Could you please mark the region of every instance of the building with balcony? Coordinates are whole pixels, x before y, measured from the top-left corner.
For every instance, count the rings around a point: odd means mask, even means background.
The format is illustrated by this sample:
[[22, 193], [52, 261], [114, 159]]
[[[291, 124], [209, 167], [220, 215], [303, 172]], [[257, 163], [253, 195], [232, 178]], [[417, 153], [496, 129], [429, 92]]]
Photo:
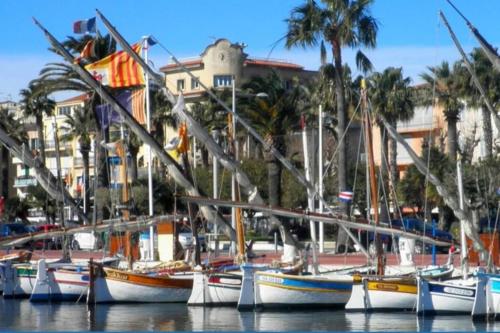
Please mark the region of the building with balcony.
[[[243, 51], [246, 45], [242, 43], [232, 43], [226, 39], [218, 39], [212, 44], [208, 45], [199, 56], [180, 60], [181, 64], [190, 71], [194, 78], [185, 72], [183, 68], [173, 61], [159, 69], [165, 74], [166, 87], [174, 94], [183, 94], [188, 109], [192, 103], [207, 101], [208, 97], [205, 90], [200, 83], [209, 89], [221, 90], [226, 89], [231, 89], [234, 81], [235, 88], [238, 92], [239, 88], [254, 77], [265, 77], [273, 71], [277, 72], [283, 81], [284, 87], [291, 87], [293, 79], [297, 78], [303, 83], [311, 80], [317, 75], [316, 71], [305, 70], [303, 66], [282, 60], [262, 59], [251, 57]], [[238, 144], [244, 148], [239, 150], [246, 156], [254, 154], [249, 150], [256, 145], [251, 138], [247, 136], [238, 138]], [[192, 151], [194, 156], [193, 161], [195, 166], [200, 159], [200, 155], [195, 142]], [[167, 139], [177, 136], [172, 128], [165, 128]]]
[[[422, 152], [422, 145], [425, 139], [433, 145], [438, 146], [443, 152], [447, 151], [447, 124], [442, 105], [435, 105], [433, 106], [419, 106], [415, 107], [413, 118], [407, 121], [397, 123], [397, 131], [401, 134], [412, 149], [420, 156]], [[472, 162], [476, 162], [484, 158], [486, 154], [483, 130], [483, 114], [481, 109], [471, 108], [466, 105], [460, 114], [457, 124], [457, 128], [459, 137], [459, 142], [473, 142], [473, 147], [471, 147], [472, 158]], [[413, 162], [405, 149], [402, 145], [397, 144], [397, 164], [401, 175]], [[380, 147], [381, 141], [379, 128], [375, 125], [373, 129], [373, 142], [375, 157], [375, 164], [380, 166]], [[494, 145], [499, 146], [500, 142], [494, 142], [497, 137], [498, 129], [493, 125], [493, 133]], [[494, 124], [493, 118], [491, 121]]]

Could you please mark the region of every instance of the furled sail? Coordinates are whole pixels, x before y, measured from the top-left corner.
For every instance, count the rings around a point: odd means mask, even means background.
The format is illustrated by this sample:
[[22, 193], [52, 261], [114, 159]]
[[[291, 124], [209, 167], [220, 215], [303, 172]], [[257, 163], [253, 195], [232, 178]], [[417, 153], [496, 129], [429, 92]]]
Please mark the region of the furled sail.
[[[199, 196], [200, 193], [197, 187], [185, 177], [180, 166], [170, 155], [165, 152], [161, 146], [123, 107], [109, 92], [107, 88], [99, 84], [80, 64], [74, 63], [74, 57], [45, 29], [35, 18], [34, 20], [36, 25], [42, 30], [52, 46], [66, 59], [76, 73], [104, 99], [113, 109], [119, 113], [122, 118], [129, 127], [145, 144], [149, 145], [162, 163], [166, 165], [169, 173], [176, 183], [187, 191], [191, 195]], [[205, 206], [201, 208], [202, 213], [207, 220], [212, 221], [222, 227], [227, 236], [233, 240], [237, 239], [235, 231], [231, 226], [216, 210], [211, 207]]]
[[25, 145], [10, 137], [0, 125], [0, 141], [13, 155], [19, 159], [26, 165], [34, 170], [35, 176], [38, 182], [47, 193], [54, 199], [61, 202], [66, 201], [79, 217], [85, 224], [89, 223], [88, 219], [80, 208], [76, 203], [74, 199], [65, 189], [61, 193], [61, 188], [53, 174], [43, 165], [42, 161], [32, 155], [31, 151]]
[[[325, 208], [332, 214], [334, 213], [330, 206], [318, 192], [314, 185], [310, 183], [300, 171], [278, 151], [275, 147], [271, 145], [254, 130], [245, 120], [240, 117], [201, 82], [199, 83], [211, 97], [215, 99], [227, 112], [231, 113], [236, 120], [255, 138], [281, 162], [296, 178], [296, 179], [308, 189], [308, 195], [316, 196], [319, 200], [323, 202]], [[97, 14], [113, 36], [120, 44], [124, 50], [139, 63], [148, 74], [158, 82], [162, 82], [162, 78], [156, 73], [132, 50], [130, 46], [116, 30], [100, 11], [96, 9]], [[370, 256], [364, 247], [348, 228], [340, 225], [350, 237], [361, 249], [364, 254], [368, 257]], [[199, 140], [204, 144], [208, 144], [207, 149], [215, 149], [216, 142], [211, 137], [207, 135], [208, 139]], [[192, 79], [197, 80], [197, 78], [188, 70], [172, 55], [173, 61], [177, 63]], [[175, 97], [169, 90], [164, 89], [167, 97], [172, 104], [177, 104]], [[230, 170], [242, 175], [234, 168]], [[226, 163], [225, 167], [230, 167], [231, 163]], [[250, 187], [246, 191], [253, 191]], [[195, 135], [201, 133], [194, 131]], [[224, 159], [229, 162], [230, 158]], [[244, 179], [240, 177], [240, 180], [244, 181]], [[216, 154], [215, 150], [211, 152]], [[286, 241], [290, 240], [288, 236]], [[241, 182], [240, 185], [244, 186]]]
[[14, 239], [11, 238], [0, 241], [0, 247], [4, 248], [8, 248], [21, 245], [31, 241], [46, 239], [49, 239], [53, 237], [60, 237], [70, 235], [77, 233], [95, 231], [95, 232], [118, 231], [139, 231], [144, 230], [151, 226], [167, 221], [171, 221], [177, 218], [182, 218], [184, 215], [162, 215], [164, 216], [142, 218], [132, 221], [125, 221], [118, 219], [104, 220], [102, 224], [70, 228], [46, 232], [33, 233], [26, 236], [18, 237]]
[[476, 87], [480, 93], [486, 106], [490, 113], [493, 117], [495, 125], [497, 127], [498, 133], [497, 135], [500, 140], [500, 118], [498, 115], [496, 109], [492, 105], [485, 91], [476, 74], [472, 65], [468, 59], [466, 55], [447, 20], [443, 13], [440, 10], [439, 14], [450, 34], [450, 35], [463, 59], [465, 66], [469, 72]]
[[473, 242], [474, 248], [480, 252], [481, 252], [485, 259], [488, 255], [488, 252], [479, 237], [478, 232], [472, 221], [472, 215], [469, 209], [465, 206], [463, 210], [460, 207], [458, 200], [454, 195], [450, 193], [443, 183], [427, 168], [426, 164], [413, 150], [405, 140], [388, 122], [383, 116], [379, 115], [377, 116], [382, 122], [390, 136], [404, 147], [420, 173], [428, 177], [429, 181], [435, 186], [439, 194], [447, 205], [451, 208], [457, 217], [461, 220], [465, 221], [465, 230], [466, 234]]
[[467, 25], [473, 34], [480, 44], [482, 49], [496, 70], [500, 72], [500, 57], [497, 52], [495, 48], [490, 44], [486, 40], [472, 24], [458, 9], [450, 0], [446, 0], [457, 12], [465, 21]]
[[200, 197], [181, 197], [181, 200], [196, 203], [200, 205], [215, 205], [223, 207], [235, 207], [243, 209], [249, 209], [264, 212], [271, 214], [285, 217], [310, 220], [323, 222], [329, 224], [343, 225], [350, 228], [385, 234], [395, 236], [403, 236], [407, 238], [424, 241], [426, 243], [441, 246], [447, 246], [451, 244], [449, 241], [442, 240], [438, 240], [428, 236], [409, 232], [399, 229], [352, 221], [343, 219], [341, 215], [335, 216], [307, 211], [287, 209], [279, 207], [272, 207], [263, 205], [259, 205], [240, 202], [215, 199]]

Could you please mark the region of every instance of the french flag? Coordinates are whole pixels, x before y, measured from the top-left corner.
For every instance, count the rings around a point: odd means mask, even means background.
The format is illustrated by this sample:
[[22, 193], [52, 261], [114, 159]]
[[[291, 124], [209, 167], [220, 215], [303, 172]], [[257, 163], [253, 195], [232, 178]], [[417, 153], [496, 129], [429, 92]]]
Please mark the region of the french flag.
[[343, 191], [338, 194], [339, 200], [340, 200], [344, 202], [348, 202], [352, 201], [353, 197], [353, 192], [351, 191]]
[[93, 18], [86, 20], [82, 20], [74, 22], [73, 27], [74, 34], [75, 33], [82, 34], [87, 33], [96, 32], [96, 19], [94, 16]]

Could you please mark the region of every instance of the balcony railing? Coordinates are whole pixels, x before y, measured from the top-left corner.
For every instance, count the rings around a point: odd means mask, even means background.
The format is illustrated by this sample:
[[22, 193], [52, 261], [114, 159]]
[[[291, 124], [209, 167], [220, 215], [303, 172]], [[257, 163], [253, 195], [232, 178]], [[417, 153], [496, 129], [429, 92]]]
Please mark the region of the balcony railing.
[[[51, 140], [47, 140], [45, 143], [45, 149], [55, 149], [55, 141]], [[69, 142], [60, 142], [59, 144], [59, 148], [62, 149], [71, 149], [72, 147], [71, 143]]]

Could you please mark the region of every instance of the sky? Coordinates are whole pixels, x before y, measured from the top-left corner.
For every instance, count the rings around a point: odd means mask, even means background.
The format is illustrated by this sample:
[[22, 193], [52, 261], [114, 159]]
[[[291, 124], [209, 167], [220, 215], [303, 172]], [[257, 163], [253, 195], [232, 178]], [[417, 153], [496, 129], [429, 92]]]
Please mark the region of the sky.
[[[33, 24], [32, 17], [37, 18], [60, 42], [73, 34], [72, 28], [75, 21], [94, 17], [96, 8], [100, 10], [127, 40], [132, 43], [145, 35], [153, 35], [178, 58], [198, 57], [210, 43], [220, 38], [247, 44], [245, 51], [250, 57], [280, 59], [299, 64], [310, 70], [317, 70], [320, 62], [318, 48], [287, 50], [280, 40], [286, 33], [286, 20], [294, 7], [304, 4], [306, 0], [255, 0], [251, 1], [233, 0], [88, 0], [84, 1], [64, 0], [1, 0], [0, 5], [1, 19], [0, 29], [3, 33], [0, 39], [0, 101], [8, 99], [17, 101], [19, 90], [25, 88], [31, 79], [35, 79], [44, 65], [50, 62], [58, 62], [62, 59], [48, 51], [49, 44], [40, 30]], [[478, 45], [463, 21], [445, 0], [375, 0], [370, 12], [378, 21], [377, 49], [364, 50], [374, 65], [376, 71], [383, 71], [387, 66], [403, 67], [404, 75], [411, 77], [414, 84], [421, 82], [419, 76], [429, 66], [436, 66], [444, 60], [452, 62], [460, 58], [446, 29], [439, 19], [438, 10], [443, 11], [467, 53]], [[500, 45], [498, 18], [500, 11], [500, 0], [453, 0], [455, 4], [492, 45]], [[169, 62], [169, 55], [161, 48], [156, 46], [151, 49], [150, 57], [157, 69]], [[355, 69], [354, 50], [343, 49], [344, 61]], [[103, 23], [98, 21], [98, 28], [102, 34], [106, 32]]]

